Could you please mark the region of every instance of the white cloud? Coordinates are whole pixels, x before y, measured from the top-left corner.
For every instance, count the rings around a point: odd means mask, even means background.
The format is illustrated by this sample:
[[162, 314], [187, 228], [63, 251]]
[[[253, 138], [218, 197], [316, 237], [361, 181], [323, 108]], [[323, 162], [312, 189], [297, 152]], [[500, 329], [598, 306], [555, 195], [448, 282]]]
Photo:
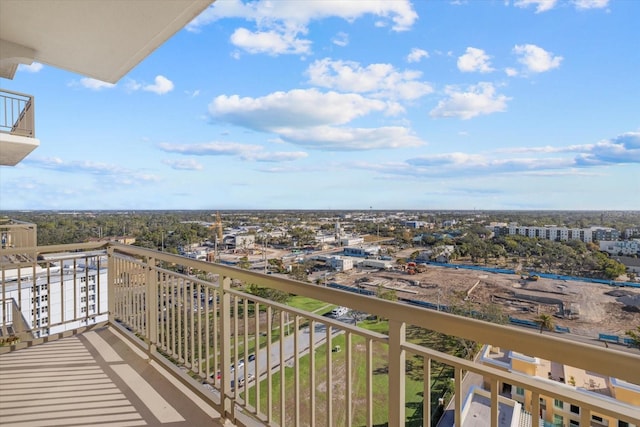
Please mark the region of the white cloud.
[[[409, 0], [396, 0], [392, 1], [382, 0], [342, 0], [338, 2], [317, 1], [305, 3], [303, 8], [296, 2], [282, 1], [258, 0], [246, 3], [240, 0], [216, 1], [191, 22], [186, 28], [191, 31], [198, 31], [200, 27], [224, 18], [238, 18], [255, 23], [256, 29], [237, 28], [230, 41], [239, 48], [251, 53], [264, 53], [272, 55], [289, 54], [308, 54], [311, 50], [311, 42], [298, 36], [307, 34], [309, 22], [334, 17], [351, 22], [365, 15], [373, 15], [379, 18], [375, 26], [387, 26], [390, 21], [393, 31], [405, 31], [411, 28], [418, 17]], [[347, 40], [338, 38], [333, 40], [339, 45]]]
[[332, 40], [333, 43], [338, 46], [343, 47], [347, 46], [349, 43], [349, 36], [348, 34], [343, 32], [339, 32]]
[[219, 155], [240, 155], [248, 151], [262, 150], [263, 146], [228, 142], [208, 142], [210, 143], [188, 144], [181, 144], [161, 143], [157, 145], [162, 151], [182, 154], [185, 155], [212, 156]]
[[[585, 172], [586, 169], [604, 166], [609, 167], [624, 164], [640, 164], [640, 132], [630, 132], [593, 144], [574, 145], [562, 147], [524, 147], [497, 150], [482, 154], [475, 154], [456, 152], [422, 155], [399, 162], [374, 163], [360, 162], [349, 165], [353, 168], [364, 169], [391, 176], [434, 177], [458, 177], [499, 175], [560, 176], [566, 175], [577, 176], [595, 176], [598, 172]], [[512, 154], [526, 154], [526, 157], [513, 157]]]
[[409, 0], [396, 0], [392, 1], [384, 0], [342, 0], [338, 2], [317, 1], [307, 2], [302, 8], [298, 2], [259, 0], [246, 3], [240, 0], [226, 0], [214, 3], [197, 17], [186, 28], [190, 30], [196, 30], [200, 27], [224, 18], [239, 18], [255, 22], [266, 27], [276, 25], [282, 25], [290, 27], [304, 27], [312, 21], [333, 17], [340, 18], [351, 22], [365, 15], [370, 14], [392, 22], [392, 30], [397, 31], [405, 31], [411, 28], [418, 17]]
[[103, 162], [85, 161], [66, 161], [58, 157], [40, 158], [42, 157], [29, 157], [22, 161], [27, 165], [49, 170], [74, 174], [86, 174], [93, 177], [97, 180], [104, 183], [112, 183], [120, 185], [131, 185], [149, 182], [157, 182], [161, 180], [158, 176], [138, 170], [131, 170], [116, 164], [111, 164]]
[[517, 7], [524, 8], [528, 7], [532, 5], [536, 7], [536, 13], [544, 12], [550, 10], [554, 8], [558, 0], [516, 0], [513, 4]]
[[270, 162], [268, 163], [285, 162], [294, 161], [300, 159], [308, 157], [308, 153], [299, 151], [297, 152], [274, 152], [270, 153], [266, 152], [259, 152], [251, 151], [243, 154], [242, 157], [245, 160], [261, 162]]
[[117, 86], [114, 84], [105, 82], [91, 78], [81, 78], [80, 81], [80, 85], [88, 89], [98, 91], [104, 89], [111, 89]]
[[415, 147], [424, 146], [425, 142], [417, 136], [411, 133], [409, 129], [402, 127], [354, 128], [342, 128], [326, 126], [321, 126], [305, 129], [288, 129], [280, 132], [282, 139], [288, 142], [316, 149], [334, 151], [355, 151], [381, 149], [389, 149]]
[[[158, 146], [162, 151], [186, 155], [209, 156], [236, 156], [244, 160], [263, 162], [281, 162], [294, 161], [309, 156], [304, 152], [265, 152], [263, 146], [228, 142], [208, 142], [210, 143], [188, 144], [180, 144], [160, 143]], [[200, 166], [198, 169], [202, 168], [198, 163], [192, 160], [187, 160], [183, 161], [165, 161], [166, 164], [171, 164], [175, 168], [174, 164], [178, 164], [187, 166], [193, 164]], [[187, 169], [186, 166], [181, 169]]]
[[387, 103], [377, 100], [369, 99], [356, 94], [342, 94], [334, 92], [323, 93], [315, 89], [295, 90], [287, 92], [276, 92], [263, 97], [257, 98], [221, 95], [215, 98], [209, 105], [209, 113], [214, 120], [225, 122], [255, 130], [277, 132], [282, 128], [295, 128], [342, 124], [375, 111], [383, 111], [388, 107]]
[[459, 57], [457, 63], [458, 69], [463, 72], [476, 72], [487, 73], [495, 70], [491, 67], [490, 58], [484, 51], [484, 50], [472, 47], [467, 47], [466, 53]]
[[291, 54], [306, 54], [310, 53], [310, 41], [296, 38], [297, 34], [292, 32], [282, 33], [274, 31], [263, 31], [253, 32], [244, 28], [237, 28], [231, 37], [231, 42], [236, 46], [250, 53], [264, 53], [272, 55]]
[[553, 54], [533, 44], [526, 44], [524, 45], [516, 45], [513, 50], [514, 53], [519, 56], [518, 61], [525, 66], [527, 71], [534, 73], [538, 73], [545, 72], [558, 67], [563, 59], [563, 56], [553, 56]]
[[573, 0], [573, 3], [577, 9], [581, 10], [590, 9], [605, 8], [609, 5], [609, 0]]
[[203, 166], [200, 163], [193, 159], [188, 159], [184, 160], [164, 160], [163, 163], [169, 166], [174, 169], [179, 170], [202, 170]]
[[447, 87], [445, 91], [449, 98], [440, 101], [438, 104], [429, 114], [433, 117], [455, 117], [463, 119], [469, 119], [477, 116], [506, 111], [507, 107], [507, 102], [511, 99], [505, 96], [497, 94], [493, 84], [486, 82], [482, 82], [475, 85], [471, 86], [465, 91], [460, 91], [456, 87], [452, 86]]
[[366, 68], [355, 62], [326, 59], [314, 61], [308, 68], [307, 73], [311, 84], [331, 89], [361, 93], [370, 93], [373, 97], [380, 98], [408, 100], [416, 99], [433, 92], [432, 86], [425, 82], [418, 81], [422, 74], [417, 71], [398, 71], [390, 64], [370, 64]]
[[174, 89], [174, 85], [172, 81], [161, 75], [157, 75], [155, 79], [153, 84], [146, 85], [142, 87], [142, 90], [152, 92], [161, 95], [168, 93]]
[[420, 62], [423, 58], [429, 58], [429, 53], [425, 50], [417, 48], [413, 48], [407, 57], [407, 62], [412, 63], [416, 62]]
[[36, 73], [42, 70], [43, 66], [44, 65], [38, 62], [34, 62], [29, 65], [25, 64], [19, 64], [18, 69], [18, 71], [23, 71], [31, 73]]
[[508, 77], [513, 77], [518, 75], [518, 71], [516, 69], [509, 67], [504, 70]]

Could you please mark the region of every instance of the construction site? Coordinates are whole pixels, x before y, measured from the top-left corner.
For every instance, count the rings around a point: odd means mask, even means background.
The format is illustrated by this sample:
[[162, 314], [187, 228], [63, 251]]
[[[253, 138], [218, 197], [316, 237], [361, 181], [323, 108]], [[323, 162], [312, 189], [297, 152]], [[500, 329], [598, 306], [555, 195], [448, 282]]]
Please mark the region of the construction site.
[[594, 337], [601, 333], [624, 335], [626, 331], [640, 324], [640, 289], [624, 288], [587, 282], [549, 279], [526, 275], [491, 273], [461, 268], [427, 265], [417, 266], [410, 265], [390, 271], [379, 271], [356, 269], [335, 275], [334, 280], [340, 284], [375, 293], [380, 289], [394, 290], [399, 300], [427, 301], [432, 308], [454, 306], [480, 312], [489, 304], [495, 304], [504, 314], [514, 318], [532, 321], [542, 314], [552, 315], [556, 325], [575, 334]]

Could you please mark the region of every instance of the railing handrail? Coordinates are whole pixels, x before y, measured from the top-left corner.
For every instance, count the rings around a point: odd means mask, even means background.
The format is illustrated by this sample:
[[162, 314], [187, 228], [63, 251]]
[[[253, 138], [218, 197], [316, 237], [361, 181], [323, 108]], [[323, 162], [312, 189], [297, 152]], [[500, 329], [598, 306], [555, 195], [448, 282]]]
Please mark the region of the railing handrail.
[[[183, 265], [251, 283], [253, 279], [259, 280], [262, 286], [271, 287], [289, 293], [326, 301], [341, 306], [348, 299], [350, 308], [369, 313], [374, 313], [382, 317], [431, 330], [472, 340], [485, 344], [490, 344], [514, 351], [617, 378], [623, 378], [635, 384], [640, 384], [640, 355], [609, 348], [605, 348], [527, 330], [508, 325], [501, 325], [410, 305], [297, 281], [219, 264], [214, 264], [163, 252], [116, 243], [111, 243], [115, 250], [132, 255], [153, 257], [157, 260], [172, 262], [179, 261]], [[616, 358], [616, 364], [610, 364], [612, 356]]]
[[7, 93], [13, 95], [31, 99], [33, 99], [33, 96], [31, 95], [15, 91], [4, 89], [0, 88], [0, 94]]

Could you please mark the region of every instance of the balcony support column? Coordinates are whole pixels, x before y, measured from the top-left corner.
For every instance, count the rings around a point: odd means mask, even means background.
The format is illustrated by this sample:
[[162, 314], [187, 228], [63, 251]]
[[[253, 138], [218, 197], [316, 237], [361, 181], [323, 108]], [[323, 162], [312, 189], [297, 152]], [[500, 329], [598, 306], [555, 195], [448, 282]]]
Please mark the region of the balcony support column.
[[147, 271], [146, 290], [145, 311], [147, 316], [146, 321], [146, 326], [145, 330], [147, 335], [149, 357], [151, 358], [153, 353], [156, 351], [158, 314], [158, 299], [157, 274], [154, 268], [156, 264], [155, 258], [150, 257], [146, 259]]
[[221, 366], [219, 367], [221, 375], [221, 389], [222, 408], [224, 412], [222, 416], [231, 423], [235, 423], [235, 413], [234, 394], [231, 388], [231, 373], [230, 369], [231, 361], [231, 328], [232, 324], [231, 315], [231, 296], [228, 291], [230, 290], [232, 281], [231, 277], [223, 276], [220, 281], [221, 292], [219, 309], [220, 315], [220, 352]]
[[389, 371], [388, 375], [389, 379], [389, 426], [393, 427], [405, 425], [405, 366], [406, 354], [404, 347], [406, 336], [406, 323], [390, 319], [389, 324]]

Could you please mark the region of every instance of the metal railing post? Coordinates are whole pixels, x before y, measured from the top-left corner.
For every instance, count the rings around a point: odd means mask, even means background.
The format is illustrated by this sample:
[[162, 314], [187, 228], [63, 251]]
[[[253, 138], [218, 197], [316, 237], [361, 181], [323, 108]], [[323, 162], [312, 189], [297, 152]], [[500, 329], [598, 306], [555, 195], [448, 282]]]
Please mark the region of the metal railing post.
[[406, 323], [394, 320], [389, 320], [389, 370], [388, 374], [389, 380], [389, 427], [403, 426], [405, 423], [405, 366], [406, 354], [404, 347], [406, 336]]
[[157, 338], [158, 308], [157, 274], [155, 268], [155, 258], [150, 257], [145, 259], [147, 266], [147, 272], [146, 289], [144, 301], [146, 316], [146, 326], [145, 330], [148, 341], [148, 352], [153, 353], [156, 349]]
[[231, 374], [230, 370], [231, 358], [231, 328], [232, 324], [231, 317], [231, 297], [230, 292], [232, 279], [229, 277], [225, 276], [221, 278], [221, 290], [219, 310], [220, 324], [220, 349], [221, 359], [220, 374], [221, 372], [222, 405], [224, 412], [223, 417], [234, 423], [235, 418], [235, 404], [231, 387]]
[[114, 247], [110, 245], [107, 248], [107, 266], [108, 270], [107, 279], [107, 287], [108, 315], [108, 323], [115, 323], [116, 299], [116, 273], [114, 251]]

